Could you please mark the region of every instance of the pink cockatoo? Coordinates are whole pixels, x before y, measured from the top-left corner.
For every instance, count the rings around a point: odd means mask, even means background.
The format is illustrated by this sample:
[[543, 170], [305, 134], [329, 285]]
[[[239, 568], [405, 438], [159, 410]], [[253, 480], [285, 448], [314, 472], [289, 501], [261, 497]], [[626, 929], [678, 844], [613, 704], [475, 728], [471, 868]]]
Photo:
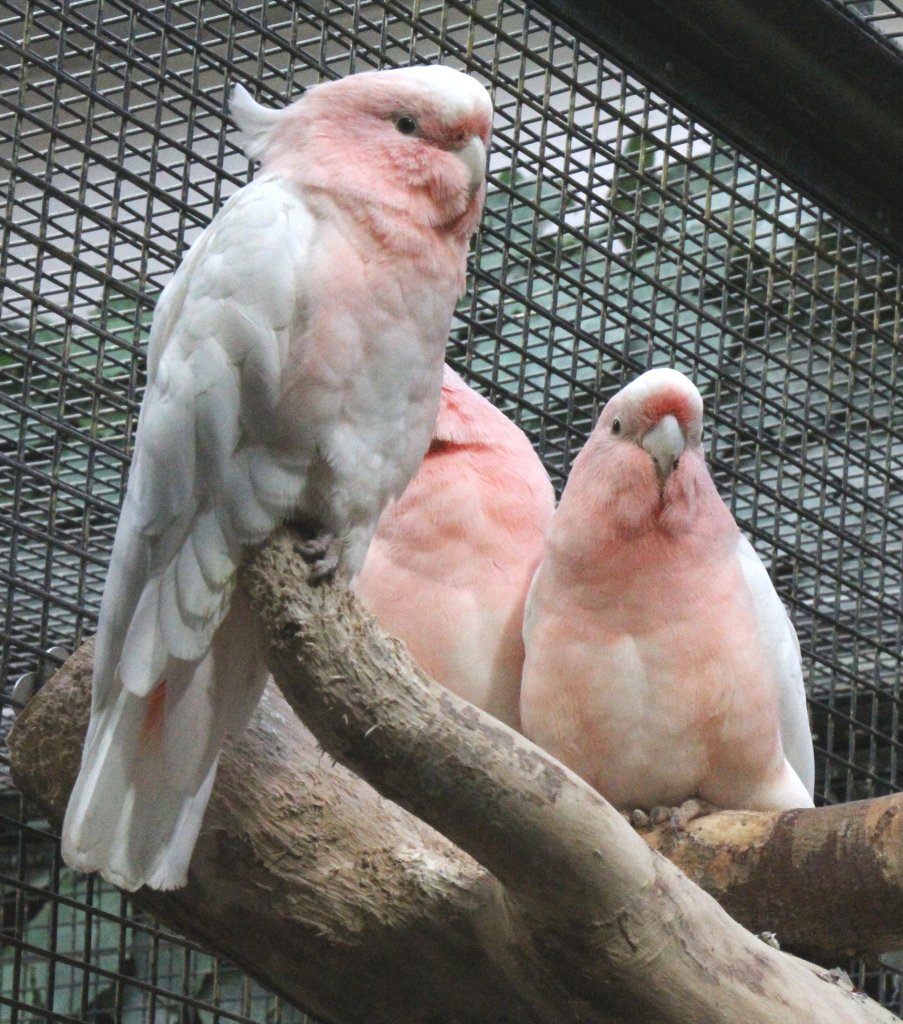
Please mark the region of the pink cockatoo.
[[100, 873], [124, 889], [183, 885], [225, 734], [243, 730], [267, 679], [254, 616], [234, 583], [244, 547], [263, 541], [282, 520], [301, 522], [316, 533], [317, 571], [351, 578], [359, 570], [383, 507], [411, 480], [428, 446], [438, 407], [445, 346], [456, 301], [463, 292], [467, 250], [481, 213], [492, 108], [486, 88], [451, 68], [432, 66], [365, 73], [315, 86], [283, 111], [264, 108], [237, 86], [230, 101], [248, 153], [263, 165], [255, 180], [232, 196], [192, 248], [158, 302], [149, 342], [147, 390], [139, 420], [131, 472], [99, 616], [90, 723], [80, 773], [69, 803], [63, 830], [63, 856], [71, 866]]
[[419, 665], [438, 682], [516, 729], [519, 725], [519, 691], [524, 655], [522, 632], [524, 603], [530, 582], [541, 557], [544, 531], [554, 510], [554, 492], [548, 476], [525, 433], [446, 366], [438, 417], [430, 447], [416, 476], [399, 499], [388, 506], [382, 516], [362, 570], [353, 587], [386, 631], [402, 639]]
[[693, 384], [676, 370], [654, 368], [633, 381], [608, 402], [588, 442], [575, 461], [558, 508], [547, 533], [544, 557], [532, 584], [525, 619], [526, 658], [521, 701], [523, 732], [592, 784], [618, 808], [650, 808], [699, 798], [721, 808], [786, 809], [812, 805], [814, 768], [798, 645], [791, 623], [765, 569], [718, 494], [707, 469], [701, 445], [703, 399]]

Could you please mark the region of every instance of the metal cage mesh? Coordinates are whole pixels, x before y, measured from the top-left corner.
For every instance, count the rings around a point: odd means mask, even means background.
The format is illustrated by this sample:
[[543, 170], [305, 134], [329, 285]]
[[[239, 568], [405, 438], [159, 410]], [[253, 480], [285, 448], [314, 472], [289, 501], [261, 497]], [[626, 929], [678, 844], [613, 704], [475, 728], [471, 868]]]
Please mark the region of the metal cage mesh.
[[903, 2], [899, 0], [830, 0], [847, 15], [856, 20], [860, 25], [880, 39], [887, 45], [903, 51]]
[[[899, 790], [903, 517], [903, 386], [900, 382], [901, 264], [655, 94], [619, 66], [521, 3], [348, 2], [292, 3], [213, 0], [0, 0], [0, 161], [6, 174], [0, 264], [0, 560], [3, 681], [52, 669], [54, 644], [71, 649], [93, 630], [143, 384], [143, 346], [156, 296], [197, 234], [251, 170], [225, 117], [225, 85], [241, 80], [266, 103], [283, 104], [320, 77], [426, 60], [467, 68], [491, 86], [496, 107], [489, 196], [472, 263], [472, 279], [450, 339], [448, 360], [530, 433], [559, 488], [605, 399], [645, 366], [670, 364], [692, 374], [707, 401], [707, 453], [720, 490], [768, 565], [799, 631], [810, 695], [820, 798], [831, 803]], [[232, 968], [139, 917], [117, 891], [62, 867], [50, 829], [0, 775], [2, 910], [0, 1000], [14, 1024], [36, 1021], [304, 1020]], [[896, 971], [859, 969], [855, 980], [899, 1012], [902, 1000]], [[899, 7], [845, 3], [866, 21]]]

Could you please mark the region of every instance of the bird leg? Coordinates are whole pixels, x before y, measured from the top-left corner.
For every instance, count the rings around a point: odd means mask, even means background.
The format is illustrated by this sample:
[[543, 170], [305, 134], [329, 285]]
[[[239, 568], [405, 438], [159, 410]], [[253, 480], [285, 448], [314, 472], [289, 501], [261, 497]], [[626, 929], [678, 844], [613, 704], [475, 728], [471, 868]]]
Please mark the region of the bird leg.
[[339, 566], [339, 548], [337, 540], [334, 534], [327, 530], [323, 530], [306, 541], [298, 541], [294, 543], [294, 549], [311, 567], [310, 582], [315, 583], [331, 580], [334, 576]]

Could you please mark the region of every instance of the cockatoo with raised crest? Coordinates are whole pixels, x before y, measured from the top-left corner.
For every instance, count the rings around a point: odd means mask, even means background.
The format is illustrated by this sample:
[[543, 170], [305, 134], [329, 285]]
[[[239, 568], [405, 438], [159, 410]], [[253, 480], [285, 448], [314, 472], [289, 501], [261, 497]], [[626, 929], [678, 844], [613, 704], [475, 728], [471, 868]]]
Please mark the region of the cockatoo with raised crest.
[[149, 341], [147, 389], [140, 414], [132, 467], [100, 611], [89, 731], [63, 830], [63, 856], [72, 867], [98, 871], [123, 889], [183, 885], [225, 734], [243, 730], [267, 678], [254, 617], [235, 582], [241, 553], [290, 519], [312, 530], [317, 573], [355, 576], [385, 504], [404, 489], [427, 449], [438, 410], [445, 347], [456, 302], [463, 291], [467, 250], [481, 213], [492, 108], [486, 88], [446, 66], [423, 66], [360, 74], [315, 86], [285, 110], [265, 109], [237, 86], [229, 104], [249, 156], [262, 162], [255, 180], [232, 196], [191, 249], [158, 302]]
[[554, 493], [549, 477], [525, 433], [446, 366], [439, 413], [431, 445], [417, 474], [400, 498], [386, 507], [354, 589], [387, 631], [402, 639], [419, 665], [437, 681], [514, 728], [519, 726], [519, 694], [524, 655], [522, 633], [523, 611], [528, 587], [542, 554], [544, 532], [554, 509]]
[[725, 808], [768, 810], [811, 806], [815, 769], [796, 634], [764, 567], [718, 494], [706, 467], [701, 443], [703, 403], [696, 386], [674, 369], [653, 369], [633, 381], [607, 403], [588, 442], [575, 461], [546, 537], [545, 555], [532, 584], [525, 619], [526, 658], [521, 698], [523, 732], [592, 784], [617, 807], [626, 809], [674, 806], [694, 798]]

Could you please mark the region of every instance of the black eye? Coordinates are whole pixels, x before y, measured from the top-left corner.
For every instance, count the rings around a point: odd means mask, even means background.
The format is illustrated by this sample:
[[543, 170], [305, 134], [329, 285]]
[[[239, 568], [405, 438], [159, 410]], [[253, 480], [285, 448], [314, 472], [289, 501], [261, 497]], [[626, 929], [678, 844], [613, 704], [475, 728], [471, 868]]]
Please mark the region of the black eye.
[[412, 117], [408, 115], [403, 115], [398, 117], [395, 123], [398, 131], [405, 135], [413, 135], [418, 129], [417, 121]]
[[621, 431], [621, 423], [619, 419], [615, 418], [612, 422], [611, 427], [611, 431], [613, 435], [619, 435]]

